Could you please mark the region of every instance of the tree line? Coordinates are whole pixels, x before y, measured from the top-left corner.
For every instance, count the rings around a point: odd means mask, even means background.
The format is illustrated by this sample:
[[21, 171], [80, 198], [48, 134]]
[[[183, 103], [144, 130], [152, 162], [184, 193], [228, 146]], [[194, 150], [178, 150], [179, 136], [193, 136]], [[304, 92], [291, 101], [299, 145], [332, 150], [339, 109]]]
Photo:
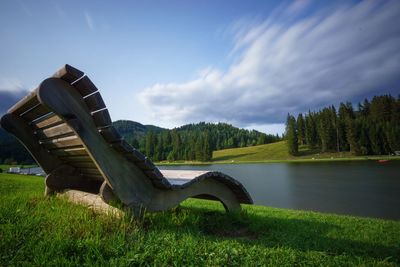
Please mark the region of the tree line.
[[143, 140], [133, 140], [132, 145], [139, 148], [142, 152], [155, 161], [159, 161], [166, 160], [171, 161], [182, 160], [211, 161], [213, 150], [251, 146], [265, 144], [281, 140], [280, 136], [267, 134], [252, 130], [251, 131], [237, 128], [225, 123], [221, 123], [215, 124], [202, 122], [197, 124], [189, 124], [175, 129], [158, 132], [151, 131], [147, 132]]
[[341, 152], [345, 152], [349, 151], [355, 155], [379, 155], [390, 154], [400, 150], [400, 95], [397, 99], [390, 95], [383, 95], [379, 96], [374, 96], [370, 102], [367, 98], [355, 108], [350, 102], [340, 103], [338, 111], [333, 105], [313, 112], [309, 111], [305, 116], [301, 112], [296, 118], [290, 114], [287, 115], [285, 136], [288, 144], [288, 150], [291, 155], [298, 155], [298, 149], [299, 145], [306, 145], [312, 149], [318, 149], [322, 152], [334, 151]]

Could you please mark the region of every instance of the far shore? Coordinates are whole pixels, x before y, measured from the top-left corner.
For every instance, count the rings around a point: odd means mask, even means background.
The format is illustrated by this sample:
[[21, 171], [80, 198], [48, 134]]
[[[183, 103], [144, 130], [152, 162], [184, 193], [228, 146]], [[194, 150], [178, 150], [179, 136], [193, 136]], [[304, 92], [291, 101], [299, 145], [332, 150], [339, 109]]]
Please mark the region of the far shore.
[[326, 162], [349, 161], [374, 161], [385, 160], [389, 161], [394, 160], [400, 160], [400, 156], [356, 156], [352, 157], [340, 157], [334, 158], [336, 157], [328, 158], [310, 158], [288, 159], [275, 159], [277, 160], [270, 159], [266, 160], [244, 161], [240, 160], [240, 161], [231, 160], [221, 161], [209, 161], [207, 162], [189, 161], [161, 162], [156, 162], [155, 165], [160, 166], [168, 166], [191, 165], [200, 165], [223, 164], [245, 164], [268, 163], [313, 163]]

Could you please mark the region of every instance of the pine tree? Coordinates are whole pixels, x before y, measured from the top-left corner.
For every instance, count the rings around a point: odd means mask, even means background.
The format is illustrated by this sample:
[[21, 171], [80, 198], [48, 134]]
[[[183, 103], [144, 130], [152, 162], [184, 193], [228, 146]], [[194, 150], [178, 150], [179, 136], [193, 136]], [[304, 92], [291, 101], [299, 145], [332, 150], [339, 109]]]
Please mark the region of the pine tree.
[[297, 118], [297, 122], [298, 138], [299, 144], [302, 145], [306, 144], [306, 140], [305, 125], [305, 121], [304, 121], [302, 113], [300, 113]]
[[290, 155], [294, 155], [294, 156], [298, 154], [298, 142], [296, 125], [296, 121], [294, 117], [292, 115], [288, 114], [286, 124], [286, 130], [285, 134], [287, 139], [288, 151]]

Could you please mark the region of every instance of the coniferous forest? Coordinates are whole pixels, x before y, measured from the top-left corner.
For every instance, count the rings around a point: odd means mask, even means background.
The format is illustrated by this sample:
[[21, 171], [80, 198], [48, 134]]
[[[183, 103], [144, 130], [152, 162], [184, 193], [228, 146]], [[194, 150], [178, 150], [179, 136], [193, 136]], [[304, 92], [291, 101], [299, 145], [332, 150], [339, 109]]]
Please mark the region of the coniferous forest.
[[[337, 108], [331, 106], [295, 116], [288, 114], [286, 125], [285, 139], [287, 140], [289, 153], [293, 155], [298, 155], [299, 146], [304, 145], [321, 152], [350, 152], [355, 155], [388, 155], [400, 150], [400, 98], [395, 98], [390, 95], [382, 95], [367, 99], [355, 106], [351, 102], [341, 103]], [[125, 140], [153, 160], [158, 161], [168, 160], [207, 161], [211, 160], [213, 151], [222, 149], [252, 146], [281, 141], [281, 136], [267, 134], [252, 130], [240, 129], [225, 123], [216, 124], [203, 122], [195, 124], [188, 124], [171, 130], [149, 125], [145, 125], [135, 122], [122, 120], [113, 123], [114, 127], [118, 130]], [[0, 163], [13, 163], [26, 164], [34, 162], [30, 155], [16, 139], [0, 128]]]
[[366, 99], [355, 108], [350, 102], [340, 103], [338, 110], [333, 106], [327, 107], [317, 111], [310, 111], [306, 114], [298, 114], [297, 118], [288, 113], [286, 124], [286, 138], [288, 142], [288, 150], [291, 155], [297, 155], [299, 145], [306, 145], [310, 148], [316, 148], [323, 152], [333, 151], [340, 152], [350, 152], [355, 155], [383, 155], [392, 154], [400, 150], [400, 97], [396, 98], [390, 95], [374, 96], [370, 101]]
[[220, 123], [216, 124], [203, 122], [196, 124], [189, 124], [175, 129], [162, 131], [157, 133], [153, 131], [149, 131], [141, 142], [137, 142], [141, 150], [154, 161], [169, 160], [167, 161], [186, 160], [207, 161], [211, 160], [213, 151], [222, 149], [244, 147], [265, 144], [275, 142], [282, 139], [277, 135], [270, 135], [253, 130], [251, 131], [237, 128], [225, 123]]

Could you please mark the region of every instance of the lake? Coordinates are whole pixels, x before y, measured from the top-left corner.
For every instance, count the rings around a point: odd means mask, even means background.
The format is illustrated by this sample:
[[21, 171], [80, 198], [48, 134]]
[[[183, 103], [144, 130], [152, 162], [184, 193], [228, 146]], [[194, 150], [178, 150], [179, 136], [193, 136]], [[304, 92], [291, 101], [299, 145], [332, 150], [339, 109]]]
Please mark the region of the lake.
[[281, 163], [247, 164], [221, 164], [198, 166], [160, 166], [159, 169], [174, 169], [183, 170], [188, 169], [221, 171], [239, 180], [246, 188], [252, 197], [255, 204], [275, 207], [354, 215], [399, 220], [400, 216], [400, 161], [393, 161], [382, 163], [375, 161], [354, 161], [349, 162]]

